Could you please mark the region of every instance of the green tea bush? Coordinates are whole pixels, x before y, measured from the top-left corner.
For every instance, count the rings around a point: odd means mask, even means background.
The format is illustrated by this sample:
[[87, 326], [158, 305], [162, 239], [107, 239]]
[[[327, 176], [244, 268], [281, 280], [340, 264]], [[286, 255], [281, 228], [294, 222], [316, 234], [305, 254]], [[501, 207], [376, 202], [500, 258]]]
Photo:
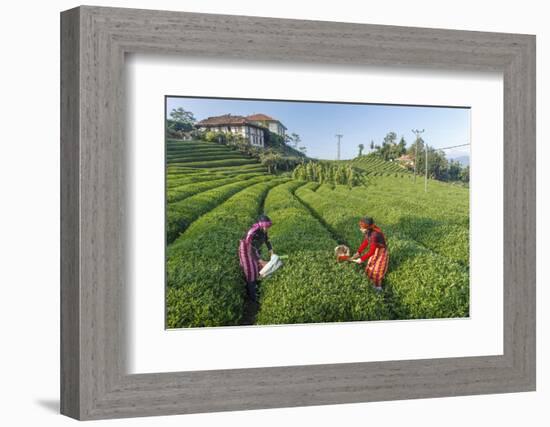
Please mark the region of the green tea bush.
[[[373, 185], [366, 188], [355, 189], [351, 191], [341, 188], [337, 190], [345, 194], [348, 199], [360, 206], [364, 213], [395, 227], [401, 232], [435, 252], [465, 265], [469, 264], [469, 225], [468, 198], [460, 194], [457, 198], [455, 194], [447, 196], [438, 194], [438, 189], [432, 189], [432, 198], [427, 199], [423, 189], [420, 197], [409, 187], [415, 187], [404, 184], [398, 185], [394, 180], [386, 181], [386, 185], [379, 187]], [[389, 187], [394, 190], [388, 192]], [[327, 193], [328, 198], [332, 194]]]
[[255, 173], [243, 174], [231, 177], [220, 177], [215, 179], [190, 183], [167, 189], [166, 194], [166, 199], [168, 203], [180, 201], [193, 195], [228, 184], [236, 182], [245, 181], [248, 179], [261, 176], [261, 174]]
[[368, 154], [359, 157], [347, 162], [353, 166], [362, 170], [368, 173], [374, 173], [380, 175], [392, 175], [396, 176], [401, 175], [408, 174], [408, 171], [397, 162], [392, 162], [386, 161], [374, 154]]
[[175, 163], [180, 164], [202, 161], [207, 162], [219, 160], [226, 160], [235, 159], [250, 160], [250, 158], [244, 156], [238, 153], [232, 153], [222, 152], [215, 154], [210, 154], [196, 153], [172, 155], [168, 156], [167, 160], [169, 164]]
[[[216, 142], [168, 140], [166, 144], [167, 232], [167, 327], [218, 326], [239, 324], [243, 313], [244, 283], [237, 256], [238, 241], [260, 212], [265, 210], [274, 222], [270, 235], [276, 253], [288, 256], [282, 268], [260, 284], [260, 309], [256, 319], [258, 324], [310, 323], [382, 319], [406, 319], [460, 317], [467, 316], [469, 311], [469, 206], [468, 189], [430, 180], [425, 194], [423, 179], [416, 179], [396, 164], [365, 156], [352, 161], [317, 163], [309, 163], [293, 175], [305, 174], [302, 180], [275, 179], [262, 165], [231, 148]], [[355, 251], [362, 239], [357, 227], [358, 218], [365, 215], [373, 216], [386, 234], [390, 253], [390, 266], [384, 282], [385, 290], [380, 294], [375, 292], [364, 273], [364, 265], [335, 262], [333, 250], [337, 244], [346, 243]], [[341, 171], [361, 170], [351, 178], [356, 182], [351, 187], [346, 180], [350, 177]]]
[[294, 190], [304, 183], [293, 181], [270, 190], [265, 203], [265, 210], [274, 223], [269, 232], [275, 251], [280, 254], [288, 254], [289, 258], [285, 260], [285, 265], [272, 276], [264, 280], [261, 285], [260, 310], [257, 317], [257, 324], [308, 323], [383, 319], [389, 318], [389, 312], [381, 296], [376, 293], [354, 264], [338, 264], [334, 257], [334, 248], [337, 244], [330, 234], [294, 196]]
[[206, 168], [196, 168], [175, 164], [167, 166], [167, 176], [174, 175], [192, 174], [201, 173], [226, 173], [230, 174], [235, 172], [240, 173], [256, 171], [267, 173], [267, 169], [260, 164], [256, 163], [251, 163], [253, 164], [248, 164], [236, 166], [226, 166]]
[[167, 243], [171, 243], [195, 220], [208, 211], [213, 209], [221, 203], [236, 193], [260, 181], [270, 180], [268, 176], [261, 176], [248, 180], [238, 181], [214, 188], [187, 198], [177, 202], [167, 204], [166, 237]]
[[224, 174], [216, 172], [217, 173], [212, 173], [199, 171], [195, 171], [195, 173], [175, 174], [166, 174], [166, 189], [171, 190], [178, 187], [197, 182], [203, 182], [215, 180], [223, 178], [233, 177], [238, 175], [241, 173], [236, 171]]
[[[373, 216], [386, 235], [390, 257], [390, 263], [384, 283], [386, 287], [386, 302], [390, 307], [393, 318], [402, 319], [425, 318], [464, 317], [469, 315], [469, 269], [453, 260], [438, 254], [419, 244], [400, 231], [399, 227], [387, 224]], [[351, 246], [352, 252], [356, 250], [363, 238], [358, 229], [358, 221], [360, 217], [373, 211], [366, 200], [363, 205], [356, 199], [350, 199], [349, 195], [339, 191], [328, 191], [322, 188], [315, 192], [305, 188], [297, 190], [296, 195], [316, 212], [330, 228]]]
[[226, 146], [222, 146], [217, 144], [208, 144], [202, 143], [193, 145], [190, 143], [184, 143], [178, 146], [166, 146], [166, 152], [167, 156], [185, 154], [197, 154], [199, 153], [207, 155], [211, 154], [228, 153], [236, 153], [236, 150]]
[[220, 178], [204, 181], [200, 181], [192, 183], [187, 183], [183, 185], [167, 189], [166, 194], [166, 201], [170, 203], [182, 200], [193, 195], [221, 186], [239, 181], [229, 177], [225, 178]]
[[226, 147], [217, 143], [204, 141], [205, 140], [184, 140], [186, 141], [179, 140], [175, 141], [171, 140], [167, 140], [166, 147], [171, 150], [197, 149], [220, 148], [226, 148]]
[[208, 161], [208, 160], [199, 161], [181, 162], [171, 163], [170, 166], [181, 166], [191, 168], [205, 168], [226, 167], [231, 166], [254, 165], [258, 165], [257, 161], [253, 159], [243, 158], [238, 158], [234, 159], [225, 159]]
[[255, 220], [260, 212], [267, 190], [285, 181], [280, 179], [271, 179], [268, 181], [255, 184], [236, 194], [214, 209], [197, 220], [172, 244], [168, 246], [167, 257], [167, 324], [169, 328], [235, 325], [240, 323], [243, 313], [245, 286], [238, 258], [238, 242]]

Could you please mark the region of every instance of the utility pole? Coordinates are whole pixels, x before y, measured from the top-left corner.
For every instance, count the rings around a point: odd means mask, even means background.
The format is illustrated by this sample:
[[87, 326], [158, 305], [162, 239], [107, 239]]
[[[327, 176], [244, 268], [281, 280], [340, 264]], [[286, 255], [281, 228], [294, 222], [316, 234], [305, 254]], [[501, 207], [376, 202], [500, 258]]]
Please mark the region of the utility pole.
[[[427, 192], [427, 188], [428, 170], [428, 147], [426, 143], [425, 145], [425, 152], [426, 150], [425, 159], [425, 192]], [[462, 144], [458, 145], [439, 148], [436, 150], [444, 150], [462, 147], [468, 146], [471, 144], [469, 143], [465, 144]]]
[[417, 129], [415, 131], [413, 128], [412, 132], [416, 135], [415, 144], [415, 152], [414, 171], [414, 183], [416, 183], [417, 165], [417, 156], [418, 146], [418, 142], [420, 138], [420, 134], [424, 132], [424, 129], [421, 130], [421, 131]]
[[427, 188], [428, 172], [428, 147], [426, 143], [425, 145], [425, 184], [425, 192], [427, 192]]
[[338, 139], [337, 144], [337, 160], [340, 160], [340, 156], [341, 138], [344, 136], [341, 134], [337, 134], [335, 135]]

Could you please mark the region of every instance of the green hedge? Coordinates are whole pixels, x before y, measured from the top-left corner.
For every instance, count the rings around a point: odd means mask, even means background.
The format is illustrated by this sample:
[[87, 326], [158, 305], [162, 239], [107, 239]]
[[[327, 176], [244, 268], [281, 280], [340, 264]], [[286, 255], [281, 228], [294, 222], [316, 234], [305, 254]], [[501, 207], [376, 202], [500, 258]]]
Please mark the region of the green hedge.
[[[467, 193], [457, 194], [440, 194], [437, 188], [431, 189], [431, 198], [426, 198], [423, 187], [420, 196], [412, 189], [413, 185], [402, 184], [398, 186], [395, 179], [382, 187], [371, 187], [348, 191], [342, 188], [336, 190], [344, 194], [350, 200], [368, 209], [368, 214], [396, 228], [401, 232], [435, 252], [465, 265], [469, 264], [469, 222], [468, 197]], [[327, 198], [332, 195], [328, 191]]]
[[172, 242], [195, 220], [205, 213], [213, 209], [221, 203], [236, 193], [258, 182], [272, 179], [267, 176], [258, 176], [260, 177], [230, 183], [222, 186], [213, 188], [207, 191], [192, 196], [180, 201], [167, 204], [167, 213], [166, 236], [168, 244]]
[[240, 173], [255, 171], [260, 171], [267, 172], [266, 168], [258, 163], [252, 163], [254, 164], [249, 164], [234, 166], [225, 166], [206, 168], [202, 169], [198, 168], [189, 167], [182, 165], [181, 166], [175, 165], [171, 165], [167, 167], [167, 175], [206, 173], [232, 173], [236, 171]]
[[174, 328], [208, 326], [225, 326], [239, 324], [243, 314], [245, 288], [237, 254], [238, 242], [260, 213], [262, 202], [268, 190], [284, 181], [279, 178], [253, 185], [235, 195], [193, 223], [183, 235], [167, 248], [167, 328]]
[[251, 177], [254, 175], [258, 175], [265, 172], [261, 167], [258, 171], [247, 169], [243, 170], [237, 169], [226, 171], [216, 171], [212, 172], [209, 170], [196, 170], [192, 173], [180, 174], [167, 174], [166, 181], [166, 186], [167, 190], [173, 190], [174, 188], [197, 182], [203, 182], [232, 177], [235, 178]]
[[212, 173], [208, 172], [196, 171], [194, 173], [180, 174], [167, 174], [166, 181], [166, 186], [167, 190], [170, 190], [180, 186], [197, 182], [205, 182], [238, 175], [237, 171], [229, 174]]
[[369, 173], [374, 173], [380, 175], [393, 175], [397, 174], [400, 175], [409, 174], [409, 172], [397, 162], [392, 162], [386, 161], [374, 154], [367, 154], [347, 162], [352, 165], [361, 169]]
[[241, 155], [237, 153], [224, 153], [212, 154], [196, 153], [198, 154], [167, 156], [167, 160], [168, 164], [179, 163], [197, 162], [201, 161], [208, 162], [222, 160], [232, 160], [234, 159], [251, 160], [251, 159], [245, 156]]
[[175, 202], [177, 202], [199, 193], [215, 188], [228, 184], [241, 181], [245, 181], [251, 178], [260, 177], [261, 175], [257, 173], [253, 173], [249, 174], [243, 174], [227, 177], [220, 177], [216, 179], [209, 180], [185, 184], [168, 189], [166, 193], [166, 199], [169, 204]]
[[[389, 268], [384, 283], [386, 287], [386, 298], [392, 312], [392, 317], [399, 319], [460, 317], [469, 316], [469, 269], [450, 259], [438, 254], [419, 244], [402, 232], [398, 226], [385, 223], [373, 215], [376, 221], [381, 227], [387, 238], [390, 260]], [[318, 214], [334, 232], [351, 245], [352, 251], [356, 250], [362, 240], [357, 224], [360, 217], [373, 212], [374, 206], [367, 200], [360, 201], [349, 197], [350, 191], [326, 191], [322, 187], [316, 192], [306, 189], [299, 189], [295, 194]], [[384, 206], [390, 209], [392, 200], [388, 200]]]
[[282, 324], [332, 322], [380, 319], [389, 319], [389, 311], [381, 296], [375, 292], [362, 272], [356, 265], [337, 263], [334, 257], [334, 248], [337, 244], [330, 234], [293, 195], [295, 189], [304, 184], [294, 181], [271, 190], [265, 202], [265, 210], [273, 222], [270, 235], [276, 253], [288, 256], [283, 267], [272, 276], [264, 280], [261, 285], [260, 310], [257, 317], [257, 324]]
[[182, 162], [178, 162], [170, 163], [169, 166], [179, 166], [189, 168], [208, 168], [227, 167], [232, 166], [253, 165], [257, 165], [259, 164], [256, 160], [252, 159], [241, 158], [239, 159], [216, 160], [208, 161], [206, 160], [202, 161]]
[[217, 145], [202, 145], [199, 144], [195, 145], [173, 146], [167, 145], [166, 150], [167, 154], [182, 153], [188, 153], [203, 152], [207, 153], [214, 152], [222, 152], [233, 153], [237, 151], [229, 147]]

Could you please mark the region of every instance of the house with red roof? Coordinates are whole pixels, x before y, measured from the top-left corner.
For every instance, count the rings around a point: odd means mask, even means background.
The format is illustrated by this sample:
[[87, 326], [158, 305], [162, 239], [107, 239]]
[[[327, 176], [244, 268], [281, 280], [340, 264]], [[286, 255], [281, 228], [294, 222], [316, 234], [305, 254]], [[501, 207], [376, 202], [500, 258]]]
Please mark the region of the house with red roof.
[[258, 113], [256, 114], [250, 115], [245, 118], [251, 122], [267, 128], [272, 132], [279, 135], [284, 138], [286, 133], [287, 128], [278, 120], [267, 115], [262, 113]]
[[240, 135], [249, 141], [251, 145], [255, 146], [264, 147], [266, 138], [266, 132], [270, 131], [284, 137], [287, 128], [281, 122], [271, 117], [264, 114], [255, 114], [248, 116], [225, 114], [225, 115], [209, 117], [196, 123], [197, 128], [202, 131], [225, 132]]
[[251, 145], [255, 146], [264, 147], [265, 139], [265, 127], [254, 123], [248, 120], [246, 117], [237, 115], [226, 114], [221, 116], [208, 117], [207, 119], [202, 120], [196, 124], [197, 128], [202, 131], [225, 132], [240, 135], [249, 141]]

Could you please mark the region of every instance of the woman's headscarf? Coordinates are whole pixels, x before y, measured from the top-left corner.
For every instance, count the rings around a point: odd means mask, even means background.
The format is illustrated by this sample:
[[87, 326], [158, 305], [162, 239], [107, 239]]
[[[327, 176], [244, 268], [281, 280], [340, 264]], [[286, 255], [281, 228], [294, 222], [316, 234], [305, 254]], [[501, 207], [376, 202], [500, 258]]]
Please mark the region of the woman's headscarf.
[[366, 236], [370, 238], [371, 234], [374, 232], [381, 232], [380, 228], [374, 224], [374, 221], [372, 217], [362, 217], [359, 222], [359, 226], [362, 228], [367, 229], [366, 234]]
[[248, 231], [246, 238], [247, 241], [251, 239], [258, 229], [262, 228], [263, 227], [269, 227], [273, 224], [271, 220], [268, 216], [264, 215], [260, 215], [260, 216], [257, 220]]
[[374, 221], [372, 217], [364, 217], [359, 220], [359, 226], [362, 228], [368, 228], [374, 224]]
[[272, 222], [270, 218], [266, 215], [260, 215], [256, 223], [260, 225], [260, 227], [270, 227], [272, 224]]

